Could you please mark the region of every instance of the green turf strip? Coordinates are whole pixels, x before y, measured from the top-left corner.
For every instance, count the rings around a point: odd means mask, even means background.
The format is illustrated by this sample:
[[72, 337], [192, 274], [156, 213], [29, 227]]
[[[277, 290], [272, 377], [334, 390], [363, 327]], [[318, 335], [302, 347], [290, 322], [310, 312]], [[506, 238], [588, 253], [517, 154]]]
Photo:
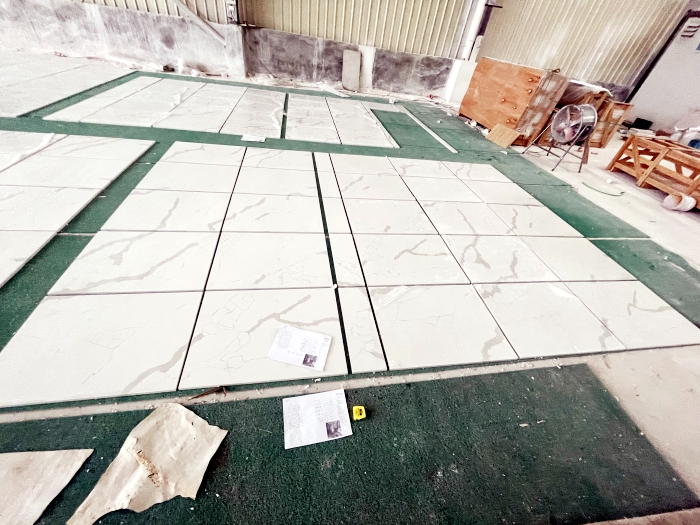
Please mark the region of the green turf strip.
[[[194, 411], [211, 423], [230, 431], [221, 448], [212, 460], [196, 500], [177, 498], [138, 514], [120, 510], [101, 519], [101, 524], [309, 524], [407, 523], [426, 524], [577, 524], [698, 507], [700, 502], [619, 407], [585, 365], [572, 366], [347, 391], [348, 405], [360, 404], [368, 408], [368, 419], [353, 424], [353, 436], [336, 441], [284, 451], [281, 399], [269, 399], [197, 406]], [[70, 517], [117, 453], [128, 433], [148, 412], [144, 411], [0, 425], [0, 452], [94, 447], [95, 451], [71, 483], [48, 508], [38, 524], [62, 524]]]
[[602, 239], [593, 241], [594, 244], [696, 325], [700, 328], [700, 273], [692, 267], [681, 257], [665, 249], [655, 242], [649, 239]]

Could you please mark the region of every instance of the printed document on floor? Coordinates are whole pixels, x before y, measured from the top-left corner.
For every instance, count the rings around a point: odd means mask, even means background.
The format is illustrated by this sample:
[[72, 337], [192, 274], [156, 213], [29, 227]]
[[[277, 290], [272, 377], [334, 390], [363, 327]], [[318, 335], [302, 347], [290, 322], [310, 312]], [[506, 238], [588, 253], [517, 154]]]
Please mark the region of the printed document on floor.
[[344, 389], [340, 389], [326, 392], [283, 399], [285, 449], [293, 448], [333, 440], [352, 435], [352, 431]]
[[269, 358], [275, 360], [294, 365], [313, 369], [323, 372], [332, 337], [327, 335], [296, 328], [288, 325], [283, 325], [278, 332], [268, 355]]

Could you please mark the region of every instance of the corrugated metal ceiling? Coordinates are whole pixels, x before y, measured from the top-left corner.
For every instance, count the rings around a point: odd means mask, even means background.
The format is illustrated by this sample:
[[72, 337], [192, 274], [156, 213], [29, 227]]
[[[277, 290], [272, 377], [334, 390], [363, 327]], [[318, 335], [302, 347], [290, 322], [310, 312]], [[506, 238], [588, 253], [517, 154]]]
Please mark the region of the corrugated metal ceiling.
[[501, 0], [502, 10], [494, 8], [479, 55], [542, 69], [560, 69], [566, 76], [595, 82], [607, 82], [625, 86], [633, 85], [647, 63], [661, 48], [687, 9], [688, 0]]

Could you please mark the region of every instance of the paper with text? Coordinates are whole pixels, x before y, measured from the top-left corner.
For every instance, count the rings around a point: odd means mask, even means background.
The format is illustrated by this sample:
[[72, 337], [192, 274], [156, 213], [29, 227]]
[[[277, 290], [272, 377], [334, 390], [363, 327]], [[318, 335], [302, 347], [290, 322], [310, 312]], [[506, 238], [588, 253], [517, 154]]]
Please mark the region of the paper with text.
[[285, 449], [293, 448], [333, 440], [352, 435], [352, 431], [344, 389], [340, 389], [331, 391], [283, 399]]
[[332, 337], [327, 335], [300, 329], [291, 326], [285, 325], [278, 331], [268, 356], [271, 359], [306, 368], [311, 368], [318, 371], [323, 371], [326, 361]]

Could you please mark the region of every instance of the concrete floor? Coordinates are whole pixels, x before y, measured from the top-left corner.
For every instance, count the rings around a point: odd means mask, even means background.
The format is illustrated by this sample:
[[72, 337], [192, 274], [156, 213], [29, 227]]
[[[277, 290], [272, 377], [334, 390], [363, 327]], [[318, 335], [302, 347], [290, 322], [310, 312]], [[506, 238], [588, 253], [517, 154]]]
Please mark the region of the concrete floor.
[[[588, 357], [587, 363], [651, 441], [664, 455], [693, 490], [700, 495], [700, 449], [697, 445], [700, 427], [700, 346], [675, 349], [646, 351]], [[683, 256], [695, 269], [700, 269], [700, 212], [697, 208], [689, 212], [676, 212], [665, 209], [661, 204], [666, 195], [659, 190], [638, 188], [633, 178], [623, 173], [606, 171], [607, 166], [625, 140], [617, 134], [605, 149], [591, 149], [590, 161], [578, 174], [578, 159], [567, 159], [552, 173], [575, 188], [583, 196], [642, 231], [665, 248]], [[551, 170], [557, 161], [534, 147], [524, 157], [544, 169]], [[620, 197], [607, 195], [593, 188], [609, 193], [625, 193]], [[526, 149], [515, 147], [518, 152]]]

